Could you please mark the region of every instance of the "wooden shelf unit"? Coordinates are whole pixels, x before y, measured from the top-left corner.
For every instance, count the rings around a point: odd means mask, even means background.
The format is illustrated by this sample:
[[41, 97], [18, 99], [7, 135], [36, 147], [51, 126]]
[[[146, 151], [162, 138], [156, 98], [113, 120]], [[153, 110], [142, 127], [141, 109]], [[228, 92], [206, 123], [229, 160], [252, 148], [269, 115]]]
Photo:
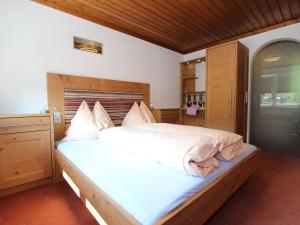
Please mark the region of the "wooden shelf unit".
[[191, 61], [182, 62], [180, 65], [181, 74], [180, 75], [180, 108], [181, 106], [180, 115], [180, 124], [189, 125], [201, 126], [205, 126], [205, 112], [204, 114], [205, 109], [201, 109], [203, 108], [197, 110], [197, 114], [194, 116], [186, 115], [186, 99], [187, 95], [191, 95], [193, 101], [193, 97], [194, 95], [198, 96], [201, 95], [205, 96], [205, 92], [201, 91], [196, 91], [196, 87], [195, 89], [196, 84], [195, 80], [200, 78], [196, 75], [196, 64], [199, 63], [205, 62], [205, 57], [202, 57], [202, 58], [190, 60]]
[[193, 76], [190, 76], [186, 77], [181, 78], [185, 80], [188, 79], [199, 79], [199, 77]]

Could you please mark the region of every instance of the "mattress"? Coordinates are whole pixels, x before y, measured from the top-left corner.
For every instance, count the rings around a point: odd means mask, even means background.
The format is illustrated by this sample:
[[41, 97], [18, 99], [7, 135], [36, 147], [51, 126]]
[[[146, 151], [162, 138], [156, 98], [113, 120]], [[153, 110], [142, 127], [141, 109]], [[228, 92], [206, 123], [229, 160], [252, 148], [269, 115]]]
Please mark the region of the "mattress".
[[137, 220], [140, 224], [147, 225], [153, 224], [162, 217], [211, 183], [213, 181], [232, 168], [257, 149], [254, 145], [243, 144], [244, 151], [241, 155], [232, 161], [220, 161], [220, 166], [215, 172], [210, 173], [206, 178], [189, 176], [169, 168], [157, 162], [140, 157], [134, 154], [118, 150], [104, 145], [98, 140], [89, 140], [87, 141], [77, 141], [63, 142], [57, 145], [57, 149], [102, 190]]

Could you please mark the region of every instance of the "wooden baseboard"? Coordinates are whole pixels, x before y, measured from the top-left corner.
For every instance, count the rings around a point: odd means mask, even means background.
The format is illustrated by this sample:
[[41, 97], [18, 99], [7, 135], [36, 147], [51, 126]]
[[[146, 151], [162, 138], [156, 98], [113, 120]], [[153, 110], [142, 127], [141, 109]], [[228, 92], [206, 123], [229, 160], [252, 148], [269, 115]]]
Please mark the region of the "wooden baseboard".
[[12, 194], [23, 191], [39, 186], [49, 183], [51, 183], [53, 182], [53, 178], [51, 176], [50, 178], [46, 178], [41, 180], [36, 181], [24, 184], [13, 187], [8, 188], [6, 189], [0, 190], [0, 197], [6, 196]]

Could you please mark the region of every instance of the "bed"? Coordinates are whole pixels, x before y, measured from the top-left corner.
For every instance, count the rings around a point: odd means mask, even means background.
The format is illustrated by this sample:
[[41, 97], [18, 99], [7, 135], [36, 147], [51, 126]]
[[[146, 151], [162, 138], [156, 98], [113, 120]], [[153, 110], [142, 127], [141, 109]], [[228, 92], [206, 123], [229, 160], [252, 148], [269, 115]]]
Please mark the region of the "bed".
[[[168, 199], [162, 203], [158, 201], [155, 207], [158, 211], [148, 210], [150, 214], [146, 216], [132, 210], [143, 203], [148, 207], [152, 204], [149, 199], [142, 197], [153, 196], [160, 192], [155, 192], [157, 183], [155, 173], [160, 165], [152, 163], [140, 167], [140, 172], [153, 171], [147, 175], [153, 178], [154, 185], [145, 178], [140, 187], [140, 191], [130, 192], [135, 189], [134, 179], [130, 176], [125, 179], [132, 181], [124, 186], [121, 179], [114, 180], [115, 186], [109, 185], [105, 182], [105, 173], [101, 173], [103, 177], [96, 179], [91, 169], [87, 169], [83, 162], [88, 160], [78, 160], [84, 157], [81, 148], [88, 149], [93, 152], [96, 145], [105, 154], [107, 147], [99, 147], [99, 142], [94, 143], [78, 143], [72, 146], [70, 142], [64, 146], [59, 146], [55, 151], [55, 158], [57, 174], [65, 173], [78, 188], [80, 197], [85, 203], [89, 202], [108, 224], [112, 225], [141, 224], [203, 224], [256, 170], [261, 151], [250, 145], [244, 145], [244, 154], [232, 162], [222, 162], [220, 168], [204, 179], [174, 175], [174, 182], [179, 179], [183, 186], [176, 189], [174, 196], [164, 196]], [[107, 105], [108, 112], [115, 116], [111, 118], [118, 124], [121, 120], [122, 115], [126, 114], [127, 104], [131, 105], [131, 101], [142, 100], [149, 106], [149, 88], [148, 84], [75, 76], [48, 73], [47, 77], [48, 89], [48, 104], [54, 106], [62, 113], [62, 122], [55, 125], [54, 132], [56, 141], [63, 137], [66, 128], [72, 115], [74, 103], [82, 98], [87, 98], [91, 95], [90, 101], [96, 98], [110, 99], [107, 102], [114, 102], [116, 105]], [[131, 199], [135, 197], [141, 201], [132, 201], [136, 204], [130, 205], [126, 199], [127, 194]], [[132, 165], [138, 164], [138, 160], [133, 157], [126, 155], [127, 159], [132, 160]], [[163, 170], [166, 176], [171, 177], [170, 174], [176, 173], [167, 168]], [[97, 170], [109, 170], [103, 162]], [[68, 149], [76, 149], [77, 154], [72, 155]], [[121, 166], [130, 172], [129, 164]], [[184, 179], [191, 185], [185, 185]], [[118, 188], [118, 186], [123, 186], [125, 190]], [[117, 101], [112, 100], [111, 96], [117, 99]], [[112, 157], [109, 153], [106, 157]], [[93, 146], [88, 148], [82, 146]], [[114, 173], [118, 177], [117, 172]]]

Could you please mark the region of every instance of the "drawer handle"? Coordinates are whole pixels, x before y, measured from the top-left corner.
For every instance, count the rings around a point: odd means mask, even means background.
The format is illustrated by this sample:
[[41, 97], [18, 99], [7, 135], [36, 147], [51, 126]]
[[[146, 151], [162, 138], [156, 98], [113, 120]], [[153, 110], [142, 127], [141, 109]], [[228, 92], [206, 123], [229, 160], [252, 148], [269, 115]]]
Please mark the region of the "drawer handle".
[[44, 125], [49, 125], [49, 123], [30, 123], [28, 124], [16, 124], [4, 125], [0, 125], [0, 128], [13, 127], [29, 126], [33, 126]]

